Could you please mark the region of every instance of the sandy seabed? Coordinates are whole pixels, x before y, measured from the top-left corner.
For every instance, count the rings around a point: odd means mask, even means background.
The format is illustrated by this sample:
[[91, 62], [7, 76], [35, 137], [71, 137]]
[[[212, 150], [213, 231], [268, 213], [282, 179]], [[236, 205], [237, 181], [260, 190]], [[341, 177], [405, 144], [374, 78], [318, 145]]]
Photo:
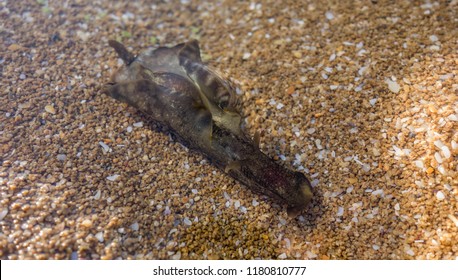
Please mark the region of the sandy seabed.
[[[116, 3], [109, 1], [0, 1], [0, 259], [418, 259], [456, 259], [458, 255], [458, 26], [458, 1], [267, 1], [254, 2], [228, 1], [201, 4], [191, 1]], [[135, 54], [148, 47], [181, 43], [192, 38], [199, 39], [203, 58], [236, 84], [248, 135], [261, 131], [261, 150], [287, 167], [304, 172], [312, 181], [315, 200], [297, 219], [288, 219], [284, 207], [234, 181], [198, 153], [190, 151], [141, 113], [102, 94], [100, 88], [122, 63], [107, 43], [110, 38], [120, 40]]]

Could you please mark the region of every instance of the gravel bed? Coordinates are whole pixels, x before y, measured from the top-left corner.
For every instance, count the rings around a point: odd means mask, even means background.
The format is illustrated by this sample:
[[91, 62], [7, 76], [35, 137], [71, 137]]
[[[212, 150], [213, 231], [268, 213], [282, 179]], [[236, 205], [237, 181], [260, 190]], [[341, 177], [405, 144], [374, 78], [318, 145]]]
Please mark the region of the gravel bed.
[[[458, 18], [458, 1], [273, 1], [248, 2], [232, 0], [201, 4], [197, 1], [137, 1], [130, 3], [106, 1], [0, 1], [0, 259], [456, 259], [458, 255]], [[178, 44], [191, 38], [199, 39], [204, 59], [236, 84], [248, 133], [261, 132], [261, 150], [287, 167], [304, 172], [312, 181], [315, 197], [311, 206], [298, 218], [289, 220], [283, 207], [235, 182], [198, 153], [189, 150], [146, 116], [102, 94], [101, 87], [122, 63], [108, 44], [109, 39], [118, 39], [135, 52], [153, 46]]]

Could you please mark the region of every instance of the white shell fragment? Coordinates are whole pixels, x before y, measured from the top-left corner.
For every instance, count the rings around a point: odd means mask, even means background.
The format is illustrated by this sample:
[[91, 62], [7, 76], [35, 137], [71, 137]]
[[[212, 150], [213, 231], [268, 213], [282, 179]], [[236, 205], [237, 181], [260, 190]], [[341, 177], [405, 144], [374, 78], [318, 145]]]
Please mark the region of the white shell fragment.
[[112, 181], [116, 181], [120, 176], [121, 175], [115, 174], [107, 177], [106, 178], [107, 180]]
[[179, 250], [178, 252], [173, 255], [172, 255], [171, 259], [174, 260], [180, 260], [181, 258], [181, 253]]
[[394, 93], [399, 93], [400, 89], [400, 85], [395, 81], [393, 81], [389, 79], [388, 78], [385, 82], [387, 83], [388, 87], [389, 90]]
[[442, 191], [438, 191], [436, 194], [436, 198], [439, 200], [444, 200], [445, 198], [445, 196], [443, 192]]
[[338, 209], [336, 215], [339, 216], [343, 216], [344, 212], [344, 208], [342, 207], [338, 207]]
[[0, 220], [1, 222], [8, 213], [8, 209], [6, 208], [5, 208], [1, 210], [0, 213]]
[[99, 200], [101, 196], [101, 190], [97, 190], [96, 194], [92, 197], [96, 200]]
[[100, 243], [104, 242], [103, 232], [97, 232], [99, 233], [95, 234], [96, 239], [100, 242], [102, 242]]
[[111, 152], [112, 151], [110, 147], [106, 144], [104, 142], [100, 141], [99, 144], [102, 148], [103, 153]]
[[334, 19], [334, 15], [331, 11], [327, 11], [325, 14], [325, 16], [327, 20], [331, 20]]
[[191, 226], [192, 225], [192, 221], [190, 220], [188, 220], [190, 219], [186, 217], [183, 219], [183, 223], [188, 226]]

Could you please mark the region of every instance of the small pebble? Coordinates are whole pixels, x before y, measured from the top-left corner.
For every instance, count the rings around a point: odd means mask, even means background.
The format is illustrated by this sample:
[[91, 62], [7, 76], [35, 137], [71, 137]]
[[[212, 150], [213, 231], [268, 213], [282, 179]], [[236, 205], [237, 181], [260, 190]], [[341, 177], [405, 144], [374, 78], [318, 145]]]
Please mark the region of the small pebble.
[[339, 216], [343, 216], [344, 212], [344, 208], [342, 207], [338, 207], [338, 209], [336, 215]]
[[422, 160], [419, 160], [415, 161], [415, 164], [418, 168], [423, 169], [424, 168], [424, 164]]
[[286, 259], [287, 257], [286, 253], [283, 253], [279, 255], [278, 258], [279, 259]]
[[414, 256], [414, 254], [413, 250], [409, 247], [410, 248], [406, 248], [405, 252], [407, 252], [405, 253], [411, 256]]
[[190, 221], [186, 216], [183, 220], [183, 223], [188, 226], [191, 226], [192, 225], [192, 221]]
[[110, 147], [108, 145], [101, 141], [99, 141], [99, 144], [102, 148], [104, 153], [109, 152], [111, 152], [112, 151]]
[[386, 80], [386, 82], [390, 91], [394, 93], [399, 93], [400, 89], [400, 85], [395, 81], [389, 80], [390, 79]]
[[457, 219], [454, 215], [450, 214], [449, 213], [448, 217], [455, 225], [458, 229], [458, 217]]
[[71, 253], [71, 255], [70, 259], [73, 260], [78, 260], [78, 253], [74, 251]]
[[46, 105], [45, 107], [45, 111], [51, 114], [56, 114], [56, 111], [53, 105]]
[[93, 223], [92, 222], [92, 221], [88, 219], [84, 219], [86, 220], [83, 220], [82, 224], [81, 224], [82, 226], [87, 228], [91, 228]]
[[97, 232], [99, 233], [95, 234], [95, 236], [99, 242], [102, 242], [100, 243], [104, 242], [103, 232]]
[[16, 44], [11, 44], [8, 48], [8, 50], [13, 51], [14, 51], [18, 50], [22, 48], [20, 45]]
[[374, 191], [373, 190], [372, 195], [376, 196], [379, 195], [383, 196], [384, 192], [382, 189], [379, 189]]
[[429, 38], [431, 42], [435, 42], [438, 41], [438, 37], [435, 35], [430, 35]]
[[357, 178], [353, 177], [351, 177], [347, 179], [349, 184], [354, 184], [358, 181]]
[[442, 191], [438, 191], [436, 194], [436, 198], [439, 200], [444, 200], [445, 198], [445, 196], [443, 192]]
[[236, 200], [234, 203], [234, 208], [237, 209], [239, 208], [241, 204], [239, 200]]
[[65, 161], [67, 157], [65, 154], [58, 154], [57, 156], [57, 160], [61, 161]]
[[93, 198], [96, 200], [99, 200], [101, 196], [101, 192], [102, 191], [98, 190], [97, 191]]
[[179, 250], [178, 252], [174, 254], [171, 258], [173, 260], [180, 260], [181, 258], [181, 253]]
[[129, 227], [134, 231], [138, 231], [139, 230], [139, 226], [138, 222], [136, 222], [134, 223]]
[[0, 213], [0, 221], [2, 221], [8, 213], [8, 209], [5, 208], [1, 210]]
[[306, 251], [306, 254], [309, 259], [313, 259], [317, 257], [318, 256], [314, 253], [310, 251]]
[[331, 20], [335, 19], [334, 18], [334, 14], [330, 11], [327, 11], [325, 14], [326, 19]]
[[121, 175], [115, 174], [107, 177], [106, 178], [107, 180], [112, 181], [116, 181], [120, 176]]
[[451, 157], [451, 152], [448, 147], [444, 145], [443, 147], [442, 145], [441, 151], [442, 149], [442, 154], [443, 154], [445, 159], [447, 159]]
[[300, 59], [302, 57], [302, 53], [299, 51], [294, 51], [292, 52], [294, 57]]

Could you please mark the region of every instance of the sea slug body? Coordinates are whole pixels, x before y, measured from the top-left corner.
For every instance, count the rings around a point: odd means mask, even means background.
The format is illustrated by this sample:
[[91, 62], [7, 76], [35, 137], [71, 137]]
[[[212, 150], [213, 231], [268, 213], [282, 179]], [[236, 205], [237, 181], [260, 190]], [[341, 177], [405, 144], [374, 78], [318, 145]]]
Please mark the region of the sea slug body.
[[287, 211], [289, 216], [295, 217], [308, 205], [312, 198], [311, 185], [309, 181], [302, 173], [290, 170], [280, 165], [260, 151], [258, 147], [259, 135], [255, 135], [254, 140], [247, 136], [241, 128], [241, 117], [237, 109], [237, 98], [231, 84], [203, 63], [201, 59], [199, 45], [196, 39], [173, 47], [160, 47], [156, 49], [149, 49], [135, 57], [120, 42], [108, 41], [125, 63], [112, 77], [111, 82], [104, 86], [103, 92], [120, 101], [127, 103], [149, 115], [156, 121], [166, 126], [191, 148], [199, 151], [210, 159], [212, 163], [254, 191], [266, 195], [288, 206]]

